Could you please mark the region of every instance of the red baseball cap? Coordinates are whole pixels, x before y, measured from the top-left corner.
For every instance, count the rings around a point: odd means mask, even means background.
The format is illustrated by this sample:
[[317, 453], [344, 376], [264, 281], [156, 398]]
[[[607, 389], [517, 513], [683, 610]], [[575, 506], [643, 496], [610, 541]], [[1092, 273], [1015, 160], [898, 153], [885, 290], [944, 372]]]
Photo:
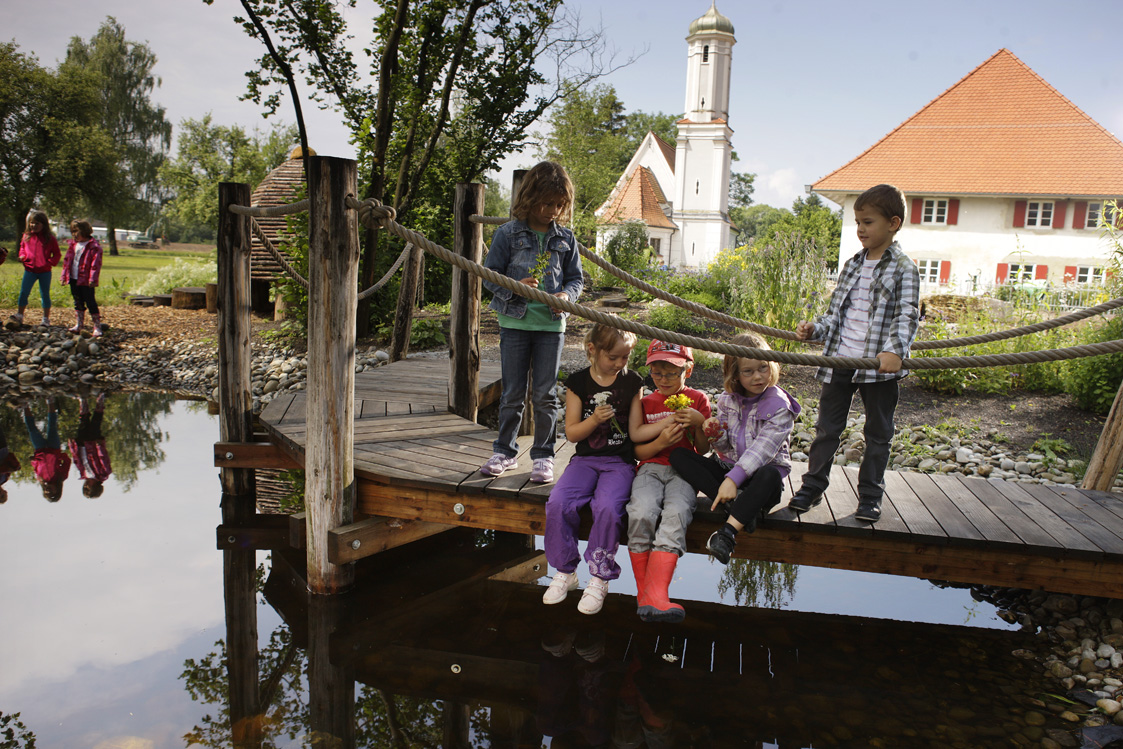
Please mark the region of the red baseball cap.
[[684, 367], [693, 361], [692, 353], [690, 347], [654, 339], [649, 346], [646, 361], [648, 365], [656, 361], [665, 361], [675, 366]]

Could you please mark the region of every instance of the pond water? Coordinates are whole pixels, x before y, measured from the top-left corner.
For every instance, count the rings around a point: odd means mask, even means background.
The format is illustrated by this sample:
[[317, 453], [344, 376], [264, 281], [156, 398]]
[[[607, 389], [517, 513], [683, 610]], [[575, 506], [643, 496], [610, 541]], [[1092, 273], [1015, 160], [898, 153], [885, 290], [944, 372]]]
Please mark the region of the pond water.
[[[1010, 654], [1029, 642], [965, 590], [943, 589], [916, 579], [745, 562], [725, 568], [698, 554], [684, 557], [671, 593], [689, 612], [680, 627], [644, 625], [634, 616], [634, 599], [612, 595], [603, 613], [591, 618], [576, 613], [576, 596], [555, 608], [540, 605], [545, 561], [518, 538], [454, 532], [380, 555], [362, 567], [363, 587], [331, 603], [308, 598], [286, 555], [216, 551], [220, 488], [212, 450], [219, 428], [203, 404], [154, 393], [113, 393], [104, 401], [104, 444], [113, 468], [100, 496], [88, 498], [73, 466], [56, 502], [30, 474], [32, 445], [19, 404], [0, 405], [0, 423], [23, 466], [5, 485], [9, 498], [0, 508], [0, 746], [128, 748], [211, 746], [382, 746], [639, 747], [1008, 746], [1018, 732], [1039, 739], [1042, 729], [1024, 724], [1025, 698], [1048, 689], [1037, 669]], [[58, 398], [61, 443], [91, 437], [75, 398]], [[258, 591], [241, 598], [223, 579], [255, 574], [237, 565], [257, 565]], [[41, 399], [26, 402], [39, 425], [46, 422], [47, 403]], [[634, 596], [628, 568], [611, 591]]]

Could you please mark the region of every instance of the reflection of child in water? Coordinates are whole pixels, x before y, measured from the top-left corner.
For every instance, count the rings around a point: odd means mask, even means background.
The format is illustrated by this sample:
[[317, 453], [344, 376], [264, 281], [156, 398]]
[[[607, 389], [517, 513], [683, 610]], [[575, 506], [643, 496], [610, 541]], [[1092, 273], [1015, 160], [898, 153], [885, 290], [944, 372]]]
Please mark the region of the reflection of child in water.
[[20, 463], [18, 459], [9, 449], [5, 430], [0, 425], [0, 504], [7, 502], [7, 492], [3, 485], [10, 479], [10, 474], [20, 468]]
[[619, 686], [619, 674], [611, 660], [606, 658], [604, 633], [599, 631], [577, 633], [572, 630], [561, 630], [544, 638], [541, 646], [545, 652], [539, 670], [539, 701], [537, 717], [538, 728], [543, 735], [552, 737], [551, 747], [605, 747], [611, 736], [614, 700]]
[[69, 441], [68, 448], [79, 475], [84, 480], [83, 489], [84, 496], [91, 498], [99, 497], [103, 491], [103, 484], [112, 471], [102, 427], [105, 403], [105, 392], [100, 392], [95, 401], [95, 409], [91, 415], [88, 399], [84, 396], [79, 396], [80, 409], [78, 430], [75, 438]]
[[33, 470], [41, 484], [44, 497], [51, 502], [57, 502], [61, 497], [63, 483], [69, 472], [71, 460], [61, 449], [61, 444], [58, 432], [58, 410], [53, 398], [47, 398], [48, 415], [47, 420], [47, 434], [45, 438], [32, 416], [30, 406], [23, 407], [23, 416], [34, 451], [32, 461]]

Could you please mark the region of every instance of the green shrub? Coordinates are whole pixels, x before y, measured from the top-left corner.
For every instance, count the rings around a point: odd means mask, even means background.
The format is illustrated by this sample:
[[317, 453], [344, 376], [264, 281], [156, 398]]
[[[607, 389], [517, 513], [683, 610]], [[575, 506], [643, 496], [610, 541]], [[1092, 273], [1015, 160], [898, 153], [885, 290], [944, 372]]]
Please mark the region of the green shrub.
[[[439, 347], [447, 344], [447, 338], [444, 333], [442, 322], [437, 319], [414, 319], [411, 324], [410, 333], [410, 348], [419, 350]], [[387, 342], [392, 338], [393, 326], [389, 325], [383, 325], [378, 328], [378, 337]]]
[[216, 265], [213, 261], [178, 258], [173, 262], [148, 275], [135, 289], [135, 293], [148, 296], [169, 293], [172, 289], [180, 287], [199, 287], [216, 282], [217, 270]]
[[[1123, 352], [1113, 354], [1069, 360], [1064, 375], [1065, 390], [1072, 395], [1077, 405], [1081, 408], [1103, 414], [1109, 411], [1123, 380]], [[1082, 343], [1094, 343], [1112, 340], [1123, 339], [1123, 316], [1115, 316], [1103, 324], [1085, 326], [1085, 338]]]
[[662, 303], [650, 309], [647, 322], [651, 326], [675, 332], [691, 335], [699, 335], [706, 333], [706, 327], [702, 319], [687, 310], [669, 303]]

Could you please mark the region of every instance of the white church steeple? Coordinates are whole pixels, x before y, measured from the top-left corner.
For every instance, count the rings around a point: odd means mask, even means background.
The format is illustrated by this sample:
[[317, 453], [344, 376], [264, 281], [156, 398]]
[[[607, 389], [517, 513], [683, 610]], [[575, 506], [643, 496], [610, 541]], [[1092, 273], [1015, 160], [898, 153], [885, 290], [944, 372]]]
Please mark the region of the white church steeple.
[[686, 39], [688, 46], [685, 115], [677, 124], [673, 221], [682, 228], [673, 236], [669, 262], [676, 266], [699, 266], [712, 261], [720, 250], [729, 246], [731, 234], [728, 216], [728, 192], [731, 164], [731, 129], [728, 123], [732, 47], [736, 42], [731, 21], [716, 10], [716, 1], [705, 14], [691, 23]]

